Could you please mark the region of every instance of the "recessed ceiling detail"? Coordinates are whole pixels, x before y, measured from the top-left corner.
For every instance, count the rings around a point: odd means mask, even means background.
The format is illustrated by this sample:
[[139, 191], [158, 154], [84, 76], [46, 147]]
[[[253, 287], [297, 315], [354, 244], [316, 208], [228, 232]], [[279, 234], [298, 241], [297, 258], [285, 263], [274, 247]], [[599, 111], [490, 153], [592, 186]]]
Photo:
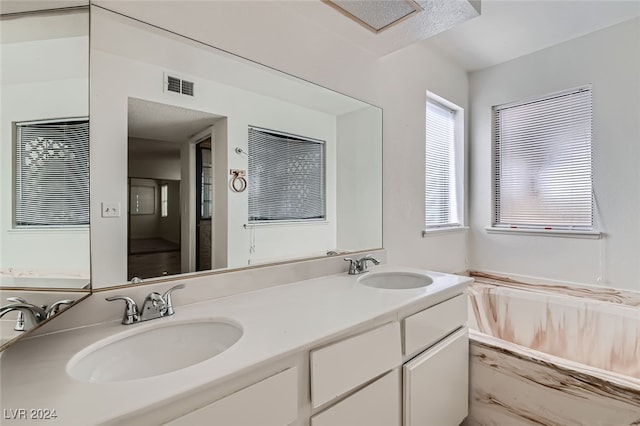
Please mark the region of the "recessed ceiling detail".
[[422, 11], [422, 9], [419, 4], [412, 0], [323, 0], [323, 2], [331, 6], [346, 16], [373, 32], [378, 33]]

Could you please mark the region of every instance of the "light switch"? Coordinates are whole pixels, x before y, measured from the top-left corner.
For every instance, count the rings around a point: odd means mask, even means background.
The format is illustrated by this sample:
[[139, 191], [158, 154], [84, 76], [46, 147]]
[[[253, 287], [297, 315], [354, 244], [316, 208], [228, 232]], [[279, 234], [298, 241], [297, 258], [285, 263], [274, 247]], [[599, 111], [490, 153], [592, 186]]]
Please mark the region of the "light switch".
[[102, 217], [106, 218], [113, 217], [120, 217], [121, 213], [120, 212], [120, 203], [107, 203], [103, 202], [102, 204], [101, 202], [102, 210]]

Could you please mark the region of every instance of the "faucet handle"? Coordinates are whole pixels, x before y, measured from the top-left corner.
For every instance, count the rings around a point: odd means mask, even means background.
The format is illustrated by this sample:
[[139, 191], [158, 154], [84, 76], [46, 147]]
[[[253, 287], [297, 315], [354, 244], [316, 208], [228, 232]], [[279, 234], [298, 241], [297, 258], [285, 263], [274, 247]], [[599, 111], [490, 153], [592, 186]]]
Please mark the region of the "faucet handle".
[[348, 272], [348, 274], [353, 275], [357, 274], [358, 268], [358, 261], [355, 260], [351, 258], [344, 258], [344, 261], [348, 261], [350, 262]]
[[122, 324], [128, 325], [139, 321], [140, 317], [137, 306], [136, 302], [131, 298], [126, 296], [119, 296], [108, 297], [104, 299], [108, 301], [120, 300], [124, 300], [126, 304], [125, 311], [123, 317]]
[[47, 314], [46, 318], [50, 318], [55, 315], [60, 311], [60, 306], [65, 305], [70, 305], [72, 304], [76, 301], [72, 299], [64, 299], [55, 302], [50, 305], [46, 310], [46, 314]]
[[171, 296], [173, 291], [180, 289], [185, 288], [185, 284], [179, 284], [169, 289], [164, 293], [162, 297], [163, 297], [166, 307], [165, 317], [166, 316], [173, 315], [174, 313], [173, 305]]
[[[16, 321], [14, 328], [15, 331], [26, 331], [26, 321], [25, 316], [23, 311], [18, 310]], [[6, 300], [10, 302], [17, 303], [27, 303], [26, 300], [20, 297], [7, 297]]]

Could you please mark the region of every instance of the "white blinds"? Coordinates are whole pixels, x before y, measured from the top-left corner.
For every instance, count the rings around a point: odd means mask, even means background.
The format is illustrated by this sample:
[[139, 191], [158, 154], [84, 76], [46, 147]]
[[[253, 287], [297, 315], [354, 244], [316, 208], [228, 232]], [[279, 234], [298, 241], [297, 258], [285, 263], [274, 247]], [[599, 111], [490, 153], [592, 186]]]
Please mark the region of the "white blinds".
[[426, 179], [425, 194], [426, 228], [459, 226], [460, 222], [458, 215], [457, 196], [455, 134], [455, 111], [429, 98], [426, 105]]
[[593, 230], [592, 176], [591, 161], [592, 97], [590, 87], [583, 87], [575, 90], [558, 93], [531, 101], [494, 107], [495, 163], [495, 185], [494, 226], [574, 230]]
[[325, 165], [324, 142], [257, 128], [249, 128], [248, 154], [249, 158], [248, 188], [249, 208], [249, 222], [262, 221], [325, 219]]
[[17, 227], [36, 226], [56, 226], [85, 225], [89, 223], [89, 122], [85, 119], [69, 121], [27, 122], [16, 124], [16, 198], [15, 221]]

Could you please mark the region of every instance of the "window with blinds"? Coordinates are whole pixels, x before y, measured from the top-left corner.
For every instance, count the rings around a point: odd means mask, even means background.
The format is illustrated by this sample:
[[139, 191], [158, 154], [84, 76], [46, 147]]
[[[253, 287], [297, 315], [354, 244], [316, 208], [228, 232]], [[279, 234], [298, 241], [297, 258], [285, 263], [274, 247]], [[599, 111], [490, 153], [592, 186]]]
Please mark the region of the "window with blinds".
[[461, 201], [458, 186], [461, 182], [461, 171], [458, 166], [457, 158], [459, 154], [458, 146], [461, 135], [457, 135], [457, 131], [460, 127], [457, 123], [460, 109], [450, 107], [428, 95], [426, 105], [426, 125], [425, 162], [426, 166], [425, 175], [426, 182], [425, 189], [425, 210], [426, 214], [425, 225], [427, 229], [449, 228], [461, 226]]
[[494, 141], [494, 227], [584, 231], [593, 231], [592, 162], [591, 140], [592, 130], [592, 95], [590, 85], [573, 90], [565, 91], [526, 101], [493, 107]]
[[57, 227], [83, 225], [89, 224], [89, 123], [87, 118], [64, 120], [16, 123], [16, 151], [15, 198], [15, 227], [48, 226]]
[[249, 222], [314, 220], [325, 219], [325, 143], [321, 141], [259, 128], [249, 127], [248, 154], [249, 159], [248, 184]]

